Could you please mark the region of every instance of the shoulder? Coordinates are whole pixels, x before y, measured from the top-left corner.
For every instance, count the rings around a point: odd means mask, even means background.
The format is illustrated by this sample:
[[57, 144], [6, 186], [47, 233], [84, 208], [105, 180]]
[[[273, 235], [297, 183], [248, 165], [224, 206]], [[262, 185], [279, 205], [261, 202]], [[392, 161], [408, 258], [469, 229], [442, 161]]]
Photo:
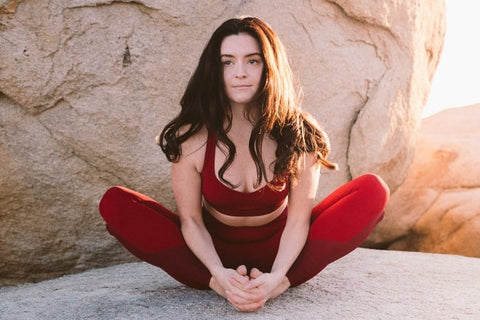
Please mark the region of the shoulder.
[[[189, 164], [194, 166], [200, 173], [203, 165], [208, 137], [208, 130], [203, 126], [200, 130], [191, 136], [184, 142], [182, 144], [182, 152], [179, 163]], [[188, 130], [189, 125], [185, 125], [178, 130], [180, 134]]]

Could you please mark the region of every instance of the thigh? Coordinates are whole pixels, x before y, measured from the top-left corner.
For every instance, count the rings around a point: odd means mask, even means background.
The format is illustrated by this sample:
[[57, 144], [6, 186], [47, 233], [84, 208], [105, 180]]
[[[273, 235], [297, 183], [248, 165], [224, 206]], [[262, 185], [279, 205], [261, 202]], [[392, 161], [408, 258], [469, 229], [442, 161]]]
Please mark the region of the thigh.
[[106, 223], [107, 230], [129, 251], [138, 258], [162, 269], [180, 282], [194, 288], [203, 289], [208, 289], [211, 276], [208, 270], [191, 251], [186, 244], [182, 235], [178, 216], [164, 207], [154, 200], [146, 196], [123, 187], [113, 187], [106, 192], [100, 203], [100, 212]]
[[380, 177], [372, 174], [366, 174], [355, 179], [345, 184], [333, 192], [312, 209], [312, 217], [309, 238], [346, 242], [353, 238], [365, 228], [368, 228], [372, 222], [375, 224], [383, 217], [383, 213], [389, 197], [389, 191], [388, 187]]
[[133, 246], [141, 250], [145, 253], [149, 253], [168, 248], [185, 245], [183, 237], [181, 233], [179, 220], [178, 216], [158, 203], [154, 200], [144, 195], [123, 187], [113, 187], [108, 190], [101, 199], [99, 207], [100, 212], [107, 225], [107, 229], [117, 237], [121, 237], [124, 242], [127, 241]]
[[298, 285], [308, 280], [317, 274], [330, 263], [344, 256], [360, 245], [367, 237], [382, 218], [389, 195], [388, 187], [380, 178], [374, 175], [364, 175], [344, 185], [336, 190], [313, 209], [310, 231], [305, 246], [297, 259], [287, 274], [292, 285]]

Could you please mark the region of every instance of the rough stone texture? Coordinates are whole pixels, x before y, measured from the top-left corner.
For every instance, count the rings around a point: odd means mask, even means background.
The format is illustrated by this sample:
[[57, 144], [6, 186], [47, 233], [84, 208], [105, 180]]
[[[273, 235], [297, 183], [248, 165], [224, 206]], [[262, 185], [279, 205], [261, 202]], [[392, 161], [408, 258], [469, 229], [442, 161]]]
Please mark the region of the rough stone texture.
[[325, 172], [319, 198], [352, 177], [368, 171], [381, 174], [393, 190], [403, 181], [412, 157], [415, 132], [442, 46], [445, 29], [445, 1], [433, 0], [395, 1], [326, 1], [276, 1], [274, 9], [269, 1], [254, 0], [170, 1], [118, 1], [106, 0], [40, 1], [0, 1], [0, 160], [2, 164], [0, 175], [0, 285], [42, 279], [89, 268], [125, 262], [131, 260], [105, 231], [97, 212], [98, 199], [108, 186], [119, 184], [142, 192], [174, 208], [168, 173], [169, 166], [153, 140], [162, 128], [178, 111], [178, 101], [210, 34], [224, 20], [240, 14], [254, 14], [268, 21], [284, 41], [294, 68], [304, 88], [306, 109], [322, 122], [330, 135], [334, 151], [331, 158], [339, 163], [341, 169], [338, 173]]
[[0, 0], [0, 14], [7, 13], [15, 13], [16, 8], [19, 2], [23, 0]]
[[267, 303], [264, 309], [256, 313], [246, 314], [238, 313], [223, 299], [211, 291], [199, 291], [185, 287], [169, 277], [159, 269], [144, 263], [132, 263], [96, 270], [30, 285], [0, 289], [0, 318], [13, 320], [58, 319], [208, 319], [340, 319], [373, 320], [378, 319], [427, 320], [480, 319], [480, 282], [476, 281], [480, 264], [480, 259], [446, 255], [358, 249], [350, 255], [332, 264], [316, 277], [304, 285], [291, 289], [276, 299]]
[[367, 241], [370, 246], [387, 247], [391, 249], [460, 254], [480, 258], [480, 159], [478, 153], [480, 149], [480, 104], [465, 107], [449, 109], [423, 120], [416, 148], [415, 157], [406, 180], [391, 197], [386, 216]]

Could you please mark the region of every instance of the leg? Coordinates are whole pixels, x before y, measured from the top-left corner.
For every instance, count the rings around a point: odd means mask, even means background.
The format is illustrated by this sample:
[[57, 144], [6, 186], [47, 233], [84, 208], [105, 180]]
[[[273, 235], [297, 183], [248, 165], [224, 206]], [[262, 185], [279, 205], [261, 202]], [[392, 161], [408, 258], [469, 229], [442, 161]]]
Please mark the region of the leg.
[[317, 274], [330, 263], [342, 257], [357, 248], [367, 237], [383, 216], [384, 211], [389, 195], [389, 188], [377, 175], [367, 174], [353, 180], [336, 190], [315, 207], [312, 211], [312, 220], [308, 239], [304, 248], [296, 261], [287, 274], [292, 286], [305, 282]]
[[148, 197], [122, 187], [113, 187], [106, 192], [99, 205], [100, 212], [106, 223], [108, 231], [119, 240], [122, 245], [138, 258], [161, 268], [177, 280], [191, 287], [202, 289], [208, 289], [211, 276], [209, 272], [188, 248], [181, 233], [178, 216]]

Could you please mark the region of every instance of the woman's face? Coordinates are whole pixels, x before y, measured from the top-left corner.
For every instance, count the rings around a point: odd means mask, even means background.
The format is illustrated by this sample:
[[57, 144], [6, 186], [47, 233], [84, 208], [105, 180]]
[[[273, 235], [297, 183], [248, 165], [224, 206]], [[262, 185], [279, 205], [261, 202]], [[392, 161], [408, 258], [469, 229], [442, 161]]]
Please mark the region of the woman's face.
[[258, 42], [255, 38], [246, 33], [240, 33], [237, 35], [231, 35], [224, 38], [221, 45], [220, 52], [223, 69], [223, 76], [226, 94], [230, 102], [231, 107], [243, 107], [254, 97], [258, 90], [261, 80], [264, 65]]

